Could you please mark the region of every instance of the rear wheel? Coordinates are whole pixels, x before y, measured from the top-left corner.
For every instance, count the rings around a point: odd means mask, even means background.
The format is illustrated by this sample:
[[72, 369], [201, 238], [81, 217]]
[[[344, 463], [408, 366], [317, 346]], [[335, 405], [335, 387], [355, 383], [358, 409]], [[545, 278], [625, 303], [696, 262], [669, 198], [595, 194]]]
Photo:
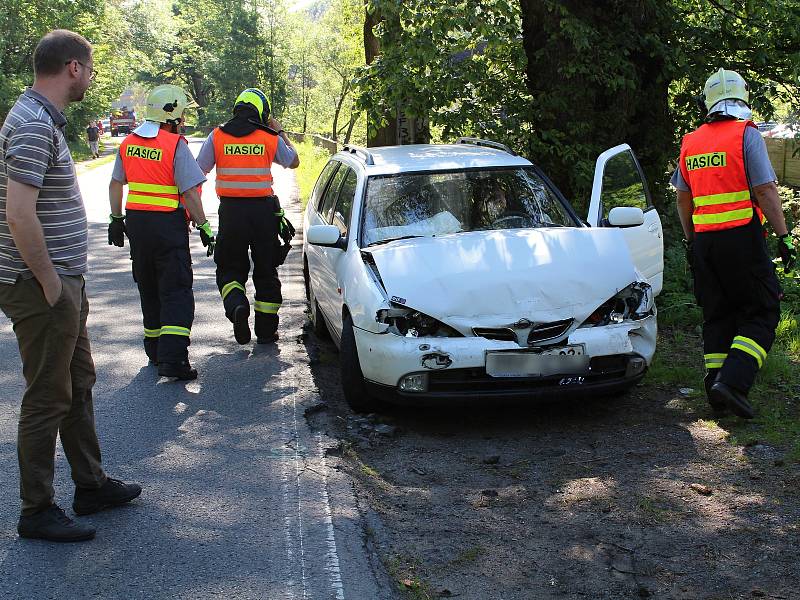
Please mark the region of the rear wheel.
[[368, 394], [361, 368], [355, 340], [352, 319], [348, 313], [344, 316], [340, 350], [341, 382], [345, 398], [349, 406], [356, 412], [376, 412], [380, 407], [379, 402]]
[[310, 318], [312, 325], [312, 329], [315, 335], [320, 339], [328, 339], [330, 335], [326, 325], [317, 300], [310, 286], [309, 287], [309, 296]]

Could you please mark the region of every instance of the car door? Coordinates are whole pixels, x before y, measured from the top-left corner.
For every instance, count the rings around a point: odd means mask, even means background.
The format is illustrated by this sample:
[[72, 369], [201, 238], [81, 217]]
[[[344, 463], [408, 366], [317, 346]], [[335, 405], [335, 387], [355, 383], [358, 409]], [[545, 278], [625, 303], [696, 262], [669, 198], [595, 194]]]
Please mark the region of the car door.
[[[341, 164], [338, 160], [331, 160], [323, 169], [315, 185], [307, 207], [304, 232], [309, 226], [326, 224], [320, 213], [325, 194], [334, 175]], [[315, 296], [319, 296], [321, 283], [319, 276], [321, 270], [321, 263], [325, 258], [321, 248], [312, 244], [305, 244], [305, 257], [307, 261], [309, 281]]]
[[587, 221], [593, 227], [610, 227], [607, 216], [614, 207], [629, 206], [641, 208], [644, 214], [644, 224], [620, 228], [624, 237], [635, 265], [642, 275], [648, 279], [655, 295], [659, 294], [663, 286], [663, 230], [660, 218], [654, 206], [640, 165], [629, 145], [622, 144], [604, 152], [597, 158], [591, 199]]
[[[332, 328], [336, 329], [336, 322], [340, 321], [342, 315], [335, 313], [335, 307], [339, 296], [335, 268], [335, 264], [343, 253], [341, 249], [309, 245], [313, 246], [318, 259], [315, 264], [309, 263], [309, 270], [315, 269], [314, 277], [318, 283], [313, 289], [320, 307], [328, 323]], [[320, 203], [318, 212], [320, 219], [319, 224], [330, 224], [333, 211], [339, 196], [339, 191], [344, 178], [350, 170], [346, 165], [342, 164], [333, 176], [324, 193]]]
[[[324, 283], [326, 288], [331, 290], [327, 315], [330, 315], [330, 323], [337, 338], [341, 338], [343, 297], [342, 292], [344, 287], [343, 274], [343, 263], [345, 259], [345, 251], [339, 248], [324, 248], [331, 270], [322, 274], [323, 277], [331, 277], [331, 280]], [[348, 167], [343, 166], [339, 171], [346, 171], [340, 187], [337, 201], [333, 208], [326, 216], [331, 224], [337, 226], [343, 239], [348, 240], [350, 220], [358, 182], [358, 177], [356, 171]]]

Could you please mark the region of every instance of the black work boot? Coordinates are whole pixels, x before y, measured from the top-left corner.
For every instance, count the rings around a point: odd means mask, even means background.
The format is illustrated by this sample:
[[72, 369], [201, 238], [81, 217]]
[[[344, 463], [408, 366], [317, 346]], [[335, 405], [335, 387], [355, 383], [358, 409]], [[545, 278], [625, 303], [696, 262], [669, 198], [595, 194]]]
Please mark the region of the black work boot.
[[233, 314], [233, 323], [235, 339], [240, 344], [247, 344], [251, 339], [251, 333], [249, 325], [249, 321], [250, 308], [249, 304], [242, 304], [235, 307]]
[[138, 484], [132, 483], [127, 484], [109, 477], [99, 489], [88, 489], [76, 487], [73, 504], [73, 509], [76, 515], [86, 515], [98, 512], [104, 509], [121, 505], [133, 500], [141, 494], [142, 488]]
[[277, 332], [273, 334], [265, 337], [257, 337], [257, 344], [268, 344], [276, 342], [280, 338]]
[[20, 538], [39, 539], [56, 542], [74, 542], [92, 540], [95, 536], [95, 529], [90, 526], [79, 524], [70, 519], [58, 505], [54, 504], [31, 516], [20, 516], [17, 529]]
[[195, 380], [198, 374], [196, 369], [192, 368], [188, 360], [185, 360], [180, 362], [161, 362], [158, 366], [158, 375], [162, 377], [177, 378], [175, 379], [186, 381]]
[[727, 411], [727, 402], [721, 402], [711, 393], [711, 389], [719, 373], [718, 368], [707, 372], [704, 378], [704, 385], [707, 399], [713, 413], [718, 416], [723, 416]]
[[722, 382], [718, 381], [712, 385], [710, 392], [710, 398], [713, 397], [715, 403], [725, 403], [728, 409], [736, 415], [744, 419], [751, 419], [756, 415], [745, 394], [733, 388]]

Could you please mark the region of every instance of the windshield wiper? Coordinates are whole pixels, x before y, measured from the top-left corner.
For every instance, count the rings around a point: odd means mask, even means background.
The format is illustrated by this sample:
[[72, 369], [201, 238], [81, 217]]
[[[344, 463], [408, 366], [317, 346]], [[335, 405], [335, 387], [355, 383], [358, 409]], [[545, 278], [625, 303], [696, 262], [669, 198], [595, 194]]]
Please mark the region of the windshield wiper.
[[406, 236], [401, 236], [377, 241], [369, 243], [366, 247], [383, 244], [399, 240], [426, 237], [421, 235], [404, 235]]

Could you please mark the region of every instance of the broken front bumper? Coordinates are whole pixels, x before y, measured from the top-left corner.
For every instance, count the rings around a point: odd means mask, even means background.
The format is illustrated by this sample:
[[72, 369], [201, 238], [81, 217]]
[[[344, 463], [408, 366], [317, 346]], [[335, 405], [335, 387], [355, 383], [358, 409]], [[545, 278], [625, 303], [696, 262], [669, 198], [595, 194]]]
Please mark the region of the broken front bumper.
[[611, 393], [630, 386], [643, 376], [655, 350], [656, 316], [645, 319], [598, 327], [577, 329], [557, 345], [582, 345], [587, 359], [581, 367], [576, 367], [574, 362], [565, 361], [565, 371], [540, 377], [492, 377], [486, 373], [486, 352], [499, 351], [525, 352], [529, 349], [522, 348], [514, 342], [491, 340], [480, 337], [404, 337], [388, 333], [379, 334], [355, 328], [355, 336], [362, 372], [372, 392], [377, 395], [405, 398], [484, 397], [529, 397], [533, 395], [597, 392]]

